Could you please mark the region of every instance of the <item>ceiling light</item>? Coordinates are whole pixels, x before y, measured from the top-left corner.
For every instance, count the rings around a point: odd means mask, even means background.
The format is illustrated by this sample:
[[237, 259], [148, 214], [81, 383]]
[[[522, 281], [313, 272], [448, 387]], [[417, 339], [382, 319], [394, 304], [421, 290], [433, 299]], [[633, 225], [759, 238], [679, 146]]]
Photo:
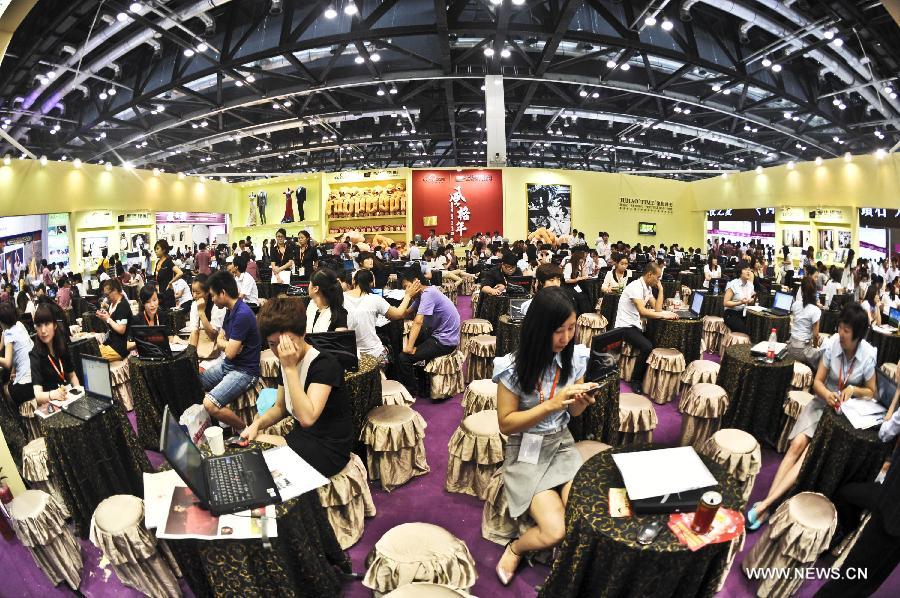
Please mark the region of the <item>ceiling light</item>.
[[55, 78], [57, 75], [56, 71], [52, 70], [46, 74], [46, 78], [51, 80], [55, 79]]
[[139, 12], [140, 11], [142, 6], [140, 2], [132, 2], [129, 7], [129, 11], [135, 13]]
[[525, 3], [525, 0], [512, 0], [512, 4], [521, 6], [522, 5]]
[[885, 149], [879, 148], [875, 151], [875, 155], [876, 159], [881, 160], [885, 157], [886, 153]]
[[758, 166], [755, 168], [755, 172], [758, 174], [762, 174], [763, 170], [763, 168], [762, 166]]
[[379, 87], [376, 93], [377, 93], [378, 96], [384, 96], [385, 94], [385, 93], [384, 89]]
[[511, 55], [511, 51], [507, 48], [503, 48], [501, 51], [501, 57], [504, 58], [509, 58]]
[[116, 18], [118, 21], [123, 23], [129, 19], [127, 18], [129, 18], [127, 14], [123, 12], [121, 12], [117, 14]]
[[362, 64], [364, 63], [364, 59], [362, 55], [357, 55], [354, 60], [355, 63], [358, 64]]
[[351, 0], [344, 6], [344, 13], [349, 16], [352, 16], [358, 14], [358, 9], [354, 1], [355, 0]]
[[255, 76], [251, 74], [249, 74], [245, 78], [248, 83], [254, 83], [255, 81]]
[[55, 135], [57, 133], [57, 129], [52, 129], [48, 132], [52, 135]]
[[46, 166], [48, 159], [46, 155], [42, 155], [39, 160], [41, 166]]
[[783, 67], [779, 64], [773, 64], [771, 68], [771, 69], [774, 73], [778, 73], [781, 72], [782, 68]]
[[691, 109], [690, 108], [686, 108], [683, 110], [683, 114], [687, 115], [691, 113]]
[[833, 39], [835, 35], [835, 30], [831, 29], [832, 30], [826, 30], [823, 34], [824, 37], [829, 40]]
[[606, 63], [606, 67], [612, 69], [614, 69], [616, 66], [616, 61], [612, 59], [609, 59]]
[[380, 55], [376, 52], [370, 54], [370, 60], [373, 62], [379, 62], [380, 60]]
[[489, 57], [495, 56], [494, 55], [494, 49], [491, 47], [485, 47], [483, 51], [484, 56]]
[[209, 49], [208, 45], [204, 42], [201, 42], [197, 47], [196, 51], [201, 53], [205, 52]]
[[847, 106], [846, 105], [845, 103], [841, 102], [838, 106], [839, 110], [845, 110]]
[[185, 48], [183, 51], [183, 55], [186, 57], [190, 58], [190, 57], [194, 56], [195, 52], [194, 49], [190, 48]]
[[723, 95], [730, 95], [731, 91], [730, 89], [724, 89], [722, 92]]
[[586, 90], [582, 90], [579, 92], [579, 96], [582, 97], [586, 97], [588, 96], [588, 92]]
[[896, 92], [891, 92], [889, 95], [890, 99], [897, 99], [898, 95]]
[[844, 43], [842, 39], [838, 37], [835, 37], [831, 42], [834, 46], [838, 48], [842, 47], [843, 43]]
[[199, 126], [204, 128], [208, 126], [208, 121], [206, 120], [202, 120], [201, 122], [200, 120]]
[[[893, 92], [891, 85], [887, 84], [883, 87], [882, 92], [887, 95]], [[48, 75], [49, 77], [49, 72]]]
[[767, 68], [771, 67], [773, 63], [772, 62], [768, 57], [762, 59], [761, 63], [763, 67]]
[[160, 171], [158, 168], [154, 168], [152, 171], [153, 176], [157, 177], [160, 175]]
[[817, 156], [814, 161], [817, 166], [821, 166], [823, 162], [823, 160], [821, 156]]
[[594, 92], [591, 94], [591, 98], [596, 99], [597, 97], [598, 99], [600, 94], [598, 92]]
[[743, 128], [745, 132], [746, 131], [751, 131], [751, 129], [750, 125], [745, 123]]
[[482, 127], [481, 126], [477, 126], [475, 130], [477, 131], [475, 132], [480, 132], [482, 131]]
[[110, 162], [107, 161], [104, 165], [105, 170], [108, 172], [112, 170], [112, 166]]
[[398, 93], [398, 89], [394, 86], [391, 86], [389, 90], [389, 93], [393, 95], [397, 94]]
[[792, 117], [793, 122], [794, 121], [800, 121], [800, 117], [795, 115], [795, 116]]
[[108, 96], [106, 92], [105, 91], [101, 91], [98, 95], [98, 98], [101, 100], [106, 100]]
[[651, 27], [656, 25], [657, 21], [655, 17], [651, 15], [645, 18], [644, 23], [646, 26], [650, 26]]
[[717, 92], [719, 92], [721, 89], [721, 85], [717, 84], [714, 84], [712, 87], [712, 91]]
[[784, 118], [788, 119], [792, 118], [792, 113], [789, 111], [785, 111], [783, 114]]
[[244, 83], [240, 80], [235, 80], [235, 86], [238, 87], [242, 87]]
[[3, 159], [3, 163], [5, 166], [9, 166], [11, 163], [11, 159], [9, 155], [7, 155], [9, 154], [5, 155]]
[[629, 63], [625, 62], [627, 63], [623, 63], [620, 68], [623, 71], [627, 71], [631, 68], [630, 67]]
[[324, 16], [328, 19], [332, 19], [336, 18], [337, 14], [337, 12], [334, 8], [333, 6], [328, 6], [324, 12]]
[[668, 20], [669, 19], [664, 19], [660, 25], [663, 30], [668, 31], [672, 30], [674, 26], [673, 22]]
[[107, 92], [107, 94], [111, 97], [116, 95], [117, 91], [115, 88], [110, 88]]

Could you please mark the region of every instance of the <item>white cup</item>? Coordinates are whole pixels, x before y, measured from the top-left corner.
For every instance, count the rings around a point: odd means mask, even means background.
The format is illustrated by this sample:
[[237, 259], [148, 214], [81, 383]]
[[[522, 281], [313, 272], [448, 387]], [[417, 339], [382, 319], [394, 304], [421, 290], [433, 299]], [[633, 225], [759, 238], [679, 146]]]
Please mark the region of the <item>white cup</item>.
[[209, 447], [213, 455], [219, 456], [224, 454], [225, 450], [222, 428], [214, 425], [207, 428], [204, 432], [204, 436]]

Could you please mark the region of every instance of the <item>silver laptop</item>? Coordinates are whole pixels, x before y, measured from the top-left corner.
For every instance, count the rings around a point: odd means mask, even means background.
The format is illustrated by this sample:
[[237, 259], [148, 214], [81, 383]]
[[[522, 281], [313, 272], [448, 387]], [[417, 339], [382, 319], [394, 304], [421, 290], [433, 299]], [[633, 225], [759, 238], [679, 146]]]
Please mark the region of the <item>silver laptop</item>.
[[696, 291], [694, 291], [691, 295], [690, 305], [688, 310], [678, 310], [676, 313], [680, 319], [689, 320], [696, 320], [700, 319], [704, 298], [704, 294]]
[[790, 314], [790, 310], [793, 303], [794, 298], [792, 294], [777, 291], [773, 300], [773, 307], [766, 310], [769, 313], [780, 316], [786, 316]]

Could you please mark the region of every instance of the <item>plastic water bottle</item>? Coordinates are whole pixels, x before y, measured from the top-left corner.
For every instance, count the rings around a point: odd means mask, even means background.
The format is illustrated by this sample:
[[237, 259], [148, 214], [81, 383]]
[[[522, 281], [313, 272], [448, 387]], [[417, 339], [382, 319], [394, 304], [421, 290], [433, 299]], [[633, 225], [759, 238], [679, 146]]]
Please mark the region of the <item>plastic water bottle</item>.
[[768, 341], [768, 347], [766, 359], [766, 363], [773, 363], [775, 359], [775, 351], [777, 342], [777, 333], [775, 328], [772, 328]]
[[718, 295], [719, 291], [718, 279], [714, 279], [713, 281], [712, 292], [713, 295]]
[[680, 291], [678, 290], [677, 289], [674, 298], [674, 303], [677, 307], [681, 305], [681, 298]]

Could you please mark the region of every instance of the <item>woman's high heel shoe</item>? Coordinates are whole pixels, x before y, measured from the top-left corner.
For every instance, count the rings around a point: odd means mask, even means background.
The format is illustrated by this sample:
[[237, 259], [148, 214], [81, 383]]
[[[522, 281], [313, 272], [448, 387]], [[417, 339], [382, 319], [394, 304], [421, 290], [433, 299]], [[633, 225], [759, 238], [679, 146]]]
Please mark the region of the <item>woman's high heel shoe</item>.
[[[512, 548], [512, 545], [515, 540], [511, 540], [506, 545], [503, 553], [495, 569], [495, 571], [500, 581], [503, 586], [508, 586], [515, 575], [518, 568], [521, 563], [521, 555], [517, 554]], [[501, 563], [507, 551], [511, 552], [518, 560], [515, 567], [512, 572], [507, 572], [501, 569]]]

